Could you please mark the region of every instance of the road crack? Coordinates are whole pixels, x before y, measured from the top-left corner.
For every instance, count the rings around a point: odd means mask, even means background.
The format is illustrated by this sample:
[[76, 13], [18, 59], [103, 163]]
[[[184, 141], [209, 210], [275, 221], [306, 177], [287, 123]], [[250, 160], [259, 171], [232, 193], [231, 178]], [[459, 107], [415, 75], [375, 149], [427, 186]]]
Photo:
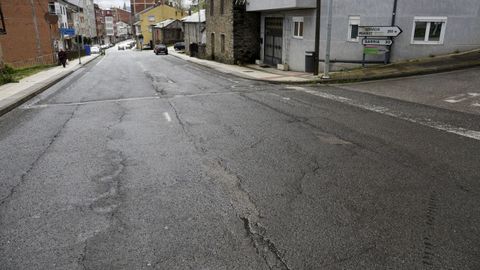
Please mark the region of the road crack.
[[18, 183], [11, 188], [7, 195], [0, 199], [0, 206], [4, 205], [7, 201], [11, 199], [14, 194], [16, 193], [18, 188], [25, 183], [27, 177], [35, 168], [40, 161], [48, 152], [55, 142], [61, 135], [63, 131], [71, 120], [73, 119], [76, 112], [79, 106], [76, 106], [72, 112], [62, 125], [54, 135], [49, 141], [44, 149], [30, 165], [26, 171], [21, 175]]
[[122, 176], [127, 166], [127, 159], [122, 151], [111, 145], [116, 139], [114, 136], [116, 126], [122, 123], [127, 115], [127, 111], [124, 107], [117, 103], [121, 110], [114, 122], [106, 127], [108, 132], [106, 136], [107, 152], [106, 157], [109, 162], [109, 169], [99, 175], [93, 180], [97, 185], [99, 189], [103, 191], [89, 204], [88, 208], [94, 213], [100, 216], [104, 216], [109, 222], [107, 229], [104, 231], [96, 231], [84, 240], [84, 248], [78, 259], [78, 263], [84, 270], [88, 269], [86, 265], [88, 261], [88, 250], [89, 242], [101, 234], [108, 234], [114, 231], [116, 232], [120, 229], [125, 230], [128, 224], [122, 220], [120, 216], [120, 208], [124, 199]]
[[258, 254], [262, 256], [268, 267], [273, 270], [289, 270], [291, 269], [287, 264], [284, 258], [273, 242], [262, 233], [262, 231], [266, 231], [257, 223], [251, 222], [249, 218], [243, 217], [239, 217], [243, 222], [247, 235], [251, 239], [254, 246]]

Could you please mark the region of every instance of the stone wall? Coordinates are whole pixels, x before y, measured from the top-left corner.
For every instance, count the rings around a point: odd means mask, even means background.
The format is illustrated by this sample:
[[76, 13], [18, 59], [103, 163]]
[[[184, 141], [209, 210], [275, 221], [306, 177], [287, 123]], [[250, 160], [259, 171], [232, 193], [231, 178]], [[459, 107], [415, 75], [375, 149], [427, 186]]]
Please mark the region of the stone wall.
[[[224, 13], [221, 14], [221, 0], [208, 0], [206, 10], [207, 46], [206, 51], [208, 59], [214, 60], [225, 63], [232, 64], [234, 63], [234, 50], [233, 43], [234, 45], [233, 30], [233, 0], [224, 0]], [[225, 43], [224, 50], [222, 53], [221, 38], [223, 34], [225, 37]], [[211, 6], [213, 2], [213, 15]]]
[[261, 19], [260, 13], [246, 12], [245, 5], [235, 5], [234, 10], [234, 54], [235, 64], [255, 63], [255, 59], [260, 59], [260, 17]]
[[[207, 22], [206, 26], [207, 32], [207, 45], [206, 50], [207, 58], [229, 64], [238, 64], [251, 63], [259, 58], [260, 38], [260, 15], [257, 13], [247, 13], [245, 9], [245, 5], [234, 5], [235, 0], [224, 0], [224, 13], [221, 15], [221, 4], [222, 0], [207, 0], [206, 15]], [[222, 35], [225, 35], [225, 42], [224, 51], [222, 51]], [[213, 16], [211, 8], [213, 2]]]

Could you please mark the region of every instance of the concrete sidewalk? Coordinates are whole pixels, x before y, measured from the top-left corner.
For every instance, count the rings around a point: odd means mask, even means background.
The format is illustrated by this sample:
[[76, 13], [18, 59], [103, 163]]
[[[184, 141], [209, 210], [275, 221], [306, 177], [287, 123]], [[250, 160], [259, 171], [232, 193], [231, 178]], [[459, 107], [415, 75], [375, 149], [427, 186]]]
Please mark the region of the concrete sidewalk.
[[0, 86], [0, 116], [6, 113], [30, 99], [50, 87], [88, 63], [100, 56], [99, 54], [82, 57], [81, 60], [82, 64], [79, 64], [78, 59], [71, 60], [65, 69], [64, 67], [60, 66], [53, 67], [44, 71], [39, 72], [33, 75], [20, 80], [18, 83], [10, 83]]
[[243, 66], [235, 65], [230, 65], [208, 60], [200, 59], [186, 55], [186, 54], [177, 52], [170, 48], [169, 49], [169, 54], [176, 57], [211, 68], [220, 72], [230, 74], [244, 78], [254, 80], [266, 81], [276, 83], [311, 83], [317, 81], [318, 77], [306, 73], [289, 71], [282, 71], [271, 68], [267, 68], [263, 69], [259, 67], [255, 69], [254, 65]]
[[430, 74], [456, 70], [480, 66], [480, 50], [442, 56], [432, 57], [403, 62], [394, 63], [387, 65], [381, 65], [338, 72], [333, 72], [330, 74], [331, 78], [326, 80], [308, 73], [286, 71], [282, 71], [272, 68], [264, 68], [257, 65], [251, 65], [241, 66], [224, 64], [213, 61], [200, 59], [189, 56], [185, 54], [176, 52], [172, 49], [168, 51], [173, 56], [214, 69], [224, 73], [231, 74], [248, 79], [264, 81], [274, 83], [319, 83], [328, 84], [354, 82], [404, 77], [418, 75]]

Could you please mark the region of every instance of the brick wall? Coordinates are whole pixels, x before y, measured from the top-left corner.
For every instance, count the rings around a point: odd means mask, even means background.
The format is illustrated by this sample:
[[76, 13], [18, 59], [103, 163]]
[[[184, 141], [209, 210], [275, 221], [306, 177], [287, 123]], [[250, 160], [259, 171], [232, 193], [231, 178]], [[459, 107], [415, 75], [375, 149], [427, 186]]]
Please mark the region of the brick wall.
[[15, 67], [24, 67], [42, 64], [51, 64], [56, 62], [55, 54], [53, 48], [53, 39], [59, 39], [59, 34], [57, 25], [51, 25], [51, 29], [44, 16], [48, 9], [48, 0], [37, 0], [33, 1], [27, 0], [0, 0], [5, 21], [7, 34], [0, 36], [0, 41], [3, 53], [5, 63]]
[[155, 3], [159, 0], [130, 0], [131, 4], [132, 15], [133, 13], [134, 15], [146, 9], [155, 5]]
[[127, 11], [122, 9], [114, 8], [114, 11], [117, 23], [119, 21], [120, 21], [124, 22], [128, 24], [130, 24], [132, 19], [131, 14], [131, 13]]

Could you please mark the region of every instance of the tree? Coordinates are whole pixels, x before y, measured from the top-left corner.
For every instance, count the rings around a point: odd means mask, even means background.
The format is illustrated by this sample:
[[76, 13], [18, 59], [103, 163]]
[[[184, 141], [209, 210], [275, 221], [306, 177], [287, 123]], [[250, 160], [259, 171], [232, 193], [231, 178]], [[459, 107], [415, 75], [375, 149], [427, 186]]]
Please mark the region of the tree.
[[192, 3], [190, 7], [193, 13], [194, 12], [198, 12], [199, 9], [205, 9], [206, 7], [206, 0], [192, 0]]

